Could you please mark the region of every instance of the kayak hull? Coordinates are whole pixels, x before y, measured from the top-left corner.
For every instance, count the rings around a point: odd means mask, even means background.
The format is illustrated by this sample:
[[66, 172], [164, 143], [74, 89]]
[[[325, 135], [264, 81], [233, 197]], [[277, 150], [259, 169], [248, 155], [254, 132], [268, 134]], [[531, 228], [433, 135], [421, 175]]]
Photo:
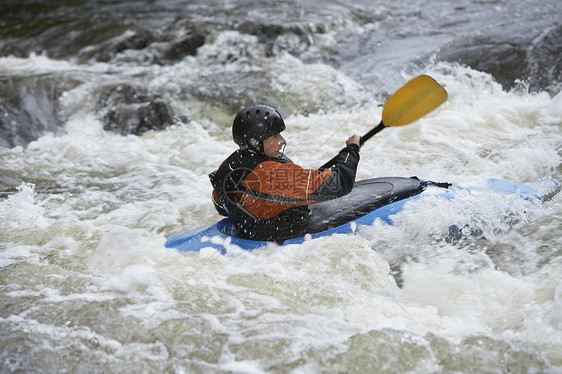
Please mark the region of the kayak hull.
[[[379, 219], [389, 224], [393, 223], [391, 217], [402, 210], [407, 202], [417, 199], [421, 196], [430, 193], [449, 200], [454, 198], [454, 189], [441, 188], [430, 182], [412, 178], [388, 177], [367, 179], [356, 183], [351, 193], [340, 198], [311, 206], [312, 212], [312, 220], [307, 235], [283, 241], [278, 245], [299, 244], [307, 240], [335, 234], [346, 234], [353, 233], [359, 225], [372, 225], [375, 220]], [[197, 252], [204, 248], [215, 248], [224, 254], [233, 246], [246, 250], [252, 250], [269, 245], [273, 242], [243, 239], [235, 236], [233, 224], [227, 217], [218, 222], [167, 238], [165, 245], [168, 248], [174, 248], [182, 252], [191, 251]], [[472, 192], [489, 191], [496, 193], [517, 194], [525, 199], [534, 199], [545, 201], [553, 197], [560, 189], [560, 184], [554, 180], [527, 183], [519, 182], [512, 182], [495, 178], [491, 178], [467, 188]]]

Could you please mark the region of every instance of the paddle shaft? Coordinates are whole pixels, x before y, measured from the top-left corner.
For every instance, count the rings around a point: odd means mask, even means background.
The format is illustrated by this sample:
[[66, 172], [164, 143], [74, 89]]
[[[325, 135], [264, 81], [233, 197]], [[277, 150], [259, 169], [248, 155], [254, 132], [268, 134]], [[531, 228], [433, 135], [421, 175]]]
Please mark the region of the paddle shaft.
[[[383, 123], [382, 121], [381, 121], [378, 126], [375, 127], [361, 137], [360, 145], [362, 145], [373, 136], [379, 132], [386, 127]], [[320, 167], [321, 170], [329, 168], [335, 164], [339, 155], [337, 155]]]
[[361, 138], [361, 145], [362, 145], [373, 136], [379, 132], [386, 127], [383, 123], [382, 121], [381, 121], [378, 126], [375, 127], [368, 132], [363, 136]]

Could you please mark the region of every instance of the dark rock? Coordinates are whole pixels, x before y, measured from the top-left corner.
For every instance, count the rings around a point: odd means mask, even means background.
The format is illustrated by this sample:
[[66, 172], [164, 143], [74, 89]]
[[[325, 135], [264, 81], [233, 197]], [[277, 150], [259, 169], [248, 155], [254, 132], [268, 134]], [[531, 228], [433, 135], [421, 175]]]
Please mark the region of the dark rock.
[[63, 92], [82, 83], [62, 76], [49, 74], [45, 75], [22, 77], [0, 77], [0, 146], [4, 147], [25, 146], [47, 133], [57, 134], [61, 132], [61, 123], [57, 115], [58, 105], [58, 99]]
[[526, 52], [516, 45], [505, 42], [476, 38], [472, 41], [457, 45], [455, 49], [442, 54], [443, 60], [458, 62], [480, 71], [490, 73], [498, 82], [507, 87], [513, 86], [514, 80], [521, 77], [521, 73], [525, 66], [525, 60]]
[[513, 33], [506, 32], [502, 35], [494, 34], [486, 34], [463, 40], [459, 40], [443, 48], [439, 56], [442, 60], [461, 63], [477, 70], [489, 73], [506, 89], [512, 88], [518, 80], [527, 81], [531, 90], [546, 90], [552, 94], [558, 93], [562, 79], [562, 62], [560, 58], [560, 50], [562, 50], [562, 25], [546, 30], [529, 30], [523, 29]]
[[104, 87], [103, 92], [102, 92], [98, 101], [98, 109], [102, 110], [103, 108], [124, 104], [136, 104], [149, 101], [151, 101], [145, 89], [138, 87], [134, 87], [128, 83], [123, 83]]
[[100, 96], [98, 107], [102, 113], [105, 112], [103, 116], [104, 126], [104, 130], [118, 133], [124, 135], [131, 134], [140, 135], [149, 130], [161, 130], [172, 124], [174, 121], [172, 113], [166, 102], [157, 96], [152, 96], [147, 93], [145, 89], [138, 87], [133, 87], [129, 83], [109, 88]]
[[261, 42], [273, 42], [283, 31], [283, 26], [275, 24], [270, 24], [258, 23], [250, 21], [243, 21], [238, 27], [239, 32], [257, 36]]
[[88, 47], [80, 51], [80, 61], [85, 62], [92, 58], [100, 62], [109, 62], [119, 54], [124, 51], [131, 50], [142, 50], [150, 46], [157, 38], [149, 31], [144, 29], [133, 27], [135, 28], [125, 30], [118, 28], [114, 31], [122, 31], [122, 34], [118, 35], [114, 35], [108, 39]]
[[282, 52], [287, 52], [295, 56], [299, 56], [310, 47], [314, 40], [314, 34], [323, 32], [322, 26], [314, 27], [314, 30], [310, 29], [310, 26], [305, 25], [293, 24], [284, 25], [273, 23], [268, 23], [248, 21], [243, 21], [237, 28], [239, 32], [257, 36], [259, 42], [265, 46], [265, 50], [266, 56], [271, 57], [277, 55]]
[[536, 40], [527, 53], [526, 66], [529, 75], [535, 79], [531, 82], [531, 88], [536, 89], [540, 89], [544, 88], [554, 96], [562, 89], [562, 62], [560, 50], [562, 52], [562, 24], [544, 33]]
[[198, 48], [205, 44], [205, 35], [197, 33], [192, 33], [194, 34], [189, 34], [180, 40], [172, 44], [166, 55], [167, 58], [173, 60], [179, 60], [184, 57], [189, 55], [190, 56], [196, 55]]
[[118, 52], [129, 49], [134, 50], [140, 50], [145, 48], [156, 39], [154, 37], [150, 32], [146, 30], [141, 29], [138, 30], [132, 35], [119, 42], [115, 46], [115, 51]]
[[173, 123], [173, 118], [170, 109], [166, 102], [160, 99], [155, 99], [146, 106], [141, 106], [138, 111], [140, 123], [136, 133], [143, 133], [150, 130], [162, 130]]

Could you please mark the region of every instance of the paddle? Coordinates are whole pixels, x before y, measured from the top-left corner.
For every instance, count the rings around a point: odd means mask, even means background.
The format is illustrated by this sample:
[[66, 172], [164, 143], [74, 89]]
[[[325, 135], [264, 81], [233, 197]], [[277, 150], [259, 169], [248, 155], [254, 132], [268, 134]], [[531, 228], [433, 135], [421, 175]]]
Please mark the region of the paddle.
[[[361, 137], [361, 145], [377, 133], [386, 127], [393, 127], [406, 125], [420, 118], [435, 109], [447, 99], [447, 91], [442, 87], [432, 78], [426, 75], [421, 75], [409, 81], [395, 92], [386, 102], [383, 108], [382, 119], [378, 126], [375, 127]], [[320, 169], [325, 169], [334, 165], [338, 157], [337, 155], [320, 167]]]

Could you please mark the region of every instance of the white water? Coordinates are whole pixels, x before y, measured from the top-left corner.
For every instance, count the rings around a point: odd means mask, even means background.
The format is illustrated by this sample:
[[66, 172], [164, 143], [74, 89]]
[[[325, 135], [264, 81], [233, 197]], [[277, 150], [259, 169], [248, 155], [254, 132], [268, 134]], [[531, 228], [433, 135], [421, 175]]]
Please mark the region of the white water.
[[[561, 194], [542, 206], [493, 195], [460, 198], [456, 203], [421, 201], [395, 218], [400, 225], [391, 226], [378, 222], [351, 235], [336, 235], [286, 247], [271, 246], [251, 253], [240, 251], [225, 257], [210, 249], [197, 253], [181, 253], [164, 247], [165, 237], [218, 220], [210, 199], [211, 188], [207, 176], [235, 147], [229, 137], [229, 118], [216, 109], [181, 100], [182, 82], [195, 80], [219, 66], [210, 63], [223, 49], [229, 34], [198, 54], [170, 67], [136, 67], [93, 64], [86, 68], [35, 54], [26, 59], [0, 58], [0, 71], [28, 75], [77, 70], [89, 77], [88, 82], [64, 94], [59, 103], [65, 134], [42, 137], [25, 148], [0, 148], [0, 170], [7, 176], [20, 177], [25, 183], [0, 202], [1, 371], [150, 372], [421, 372], [562, 372]], [[427, 179], [466, 184], [493, 176], [515, 181], [533, 181], [552, 177], [561, 180], [562, 97], [519, 90], [506, 92], [486, 74], [456, 65], [437, 63], [413, 74], [428, 73], [446, 87], [450, 99], [439, 109], [412, 125], [384, 130], [362, 148], [358, 179], [380, 176], [417, 176]], [[271, 79], [271, 89], [290, 108], [304, 108], [286, 116], [287, 155], [304, 167], [317, 167], [336, 153], [351, 132], [364, 133], [380, 120], [381, 103], [360, 83], [326, 65], [305, 64], [288, 54], [253, 65], [232, 62], [227, 69], [255, 71]], [[190, 107], [195, 119], [158, 132], [126, 137], [104, 132], [101, 120], [94, 115], [96, 80], [113, 79], [114, 74], [125, 80], [141, 77], [149, 87], [159, 87], [175, 107]], [[451, 223], [459, 223], [468, 217], [486, 220], [486, 238], [453, 244], [439, 240]], [[521, 219], [510, 231], [505, 226], [505, 211]], [[306, 116], [307, 108], [323, 108]], [[413, 76], [402, 74], [403, 82]]]

